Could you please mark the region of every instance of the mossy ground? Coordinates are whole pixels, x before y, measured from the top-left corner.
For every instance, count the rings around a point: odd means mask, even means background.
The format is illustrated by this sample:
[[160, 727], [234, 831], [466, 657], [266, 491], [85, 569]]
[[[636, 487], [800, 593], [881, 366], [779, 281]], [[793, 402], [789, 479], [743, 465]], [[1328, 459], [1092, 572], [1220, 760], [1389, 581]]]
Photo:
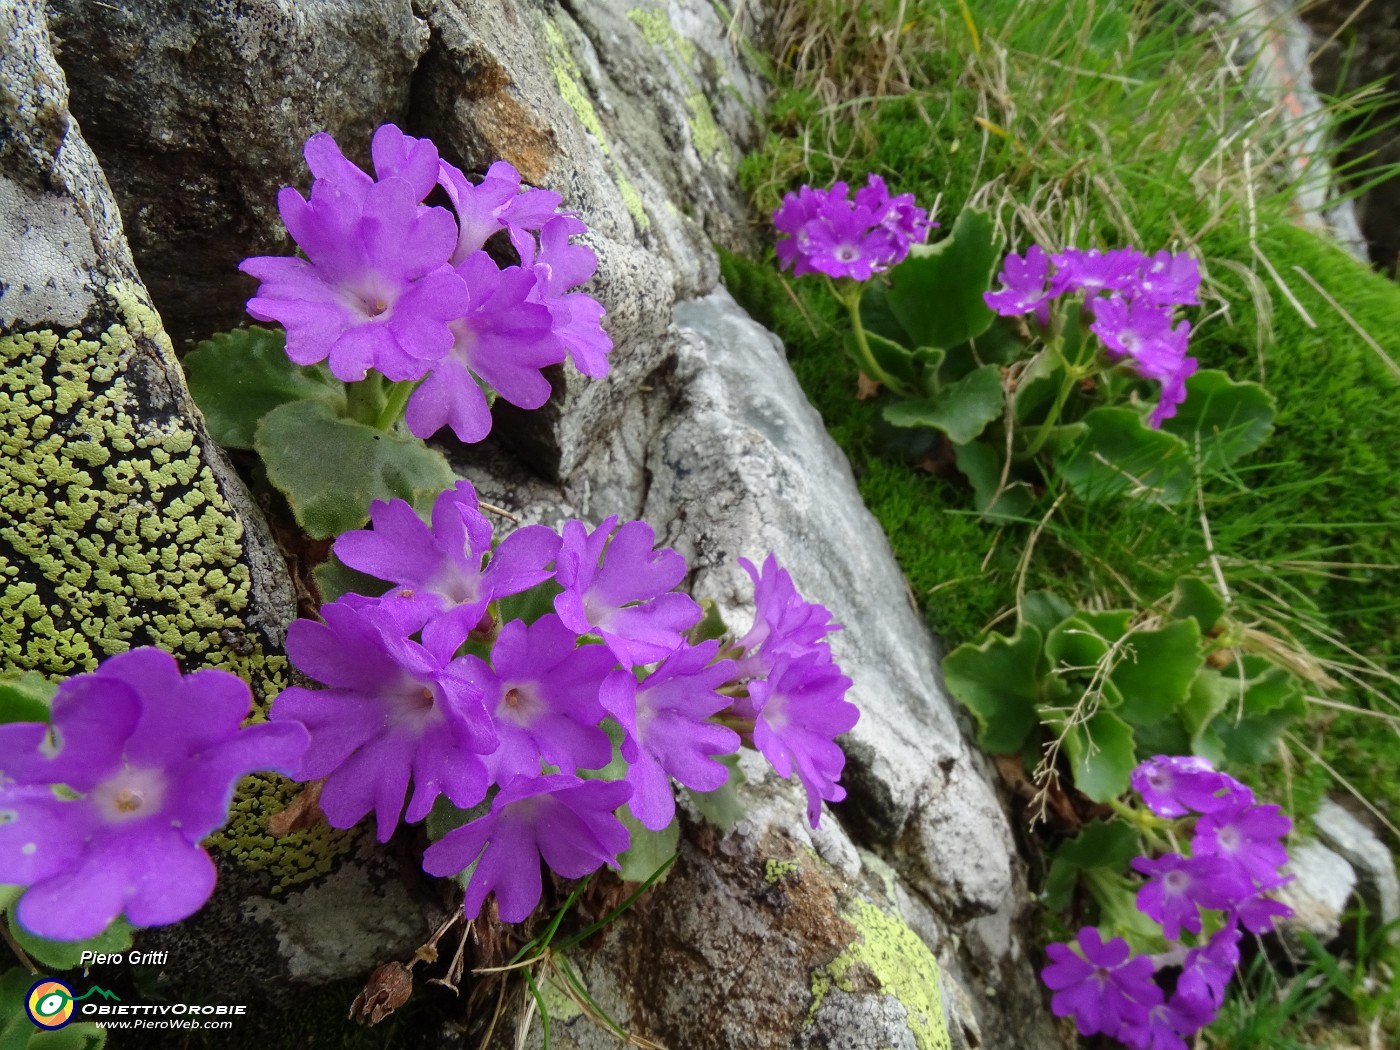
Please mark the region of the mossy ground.
[[[723, 257], [723, 279], [738, 300], [785, 341], [794, 371], [851, 461], [864, 499], [882, 524], [932, 628], [952, 645], [972, 639], [1011, 610], [1020, 571], [1027, 590], [1048, 586], [1085, 605], [1141, 607], [1165, 596], [1181, 573], [1212, 575], [1201, 510], [1240, 616], [1332, 679], [1308, 690], [1335, 707], [1316, 704], [1269, 769], [1238, 771], [1302, 815], [1322, 792], [1359, 793], [1392, 826], [1400, 823], [1400, 733], [1396, 727], [1397, 552], [1394, 524], [1400, 520], [1400, 377], [1400, 289], [1296, 221], [1286, 164], [1287, 122], [1253, 112], [1255, 132], [1233, 135], [1258, 105], [1222, 67], [1210, 33], [1186, 4], [1143, 5], [1060, 0], [1028, 5], [999, 0], [963, 7], [954, 0], [864, 5], [861, 17], [843, 19], [831, 0], [792, 0], [782, 7], [775, 59], [784, 82], [772, 106], [768, 138], [740, 167], [760, 214], [801, 183], [861, 182], [868, 171], [937, 208], [945, 227], [969, 202], [993, 210], [1015, 251], [1048, 237], [1062, 245], [1191, 249], [1207, 270], [1205, 305], [1194, 316], [1193, 352], [1203, 365], [1263, 383], [1279, 406], [1273, 438], [1230, 477], [1206, 482], [1200, 507], [1061, 507], [1036, 535], [1035, 523], [987, 524], [970, 513], [970, 492], [956, 473], [931, 474], [881, 447], [876, 402], [856, 399], [856, 370], [841, 348], [845, 317], [820, 283], [780, 276], [772, 258]], [[1034, 533], [1034, 556], [1020, 566]]]

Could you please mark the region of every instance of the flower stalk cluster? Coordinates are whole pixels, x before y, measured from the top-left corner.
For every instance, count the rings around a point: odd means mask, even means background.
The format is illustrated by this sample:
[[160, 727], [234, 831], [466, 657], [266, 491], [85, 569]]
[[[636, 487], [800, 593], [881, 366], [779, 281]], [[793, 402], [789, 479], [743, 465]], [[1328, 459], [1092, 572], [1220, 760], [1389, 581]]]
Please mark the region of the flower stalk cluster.
[[[239, 267], [262, 283], [246, 307], [253, 317], [285, 326], [287, 355], [301, 366], [326, 361], [335, 377], [364, 388], [349, 395], [361, 421], [386, 428], [403, 418], [412, 434], [425, 439], [446, 425], [463, 442], [481, 441], [491, 429], [490, 398], [497, 395], [522, 408], [540, 408], [552, 393], [542, 369], [570, 358], [583, 374], [596, 378], [606, 375], [612, 342], [600, 324], [604, 310], [595, 299], [575, 289], [593, 276], [598, 262], [592, 250], [572, 240], [587, 229], [577, 214], [559, 209], [562, 198], [550, 190], [524, 187], [517, 169], [497, 161], [477, 184], [441, 156], [431, 140], [412, 138], [393, 125], [382, 125], [373, 137], [374, 178], [348, 160], [328, 133], [313, 135], [304, 153], [314, 178], [309, 198], [288, 186], [278, 196], [280, 216], [305, 257], [253, 257]], [[424, 203], [435, 191], [450, 201], [451, 209]], [[381, 376], [399, 387], [383, 392]]]
[[[1042, 979], [1053, 992], [1052, 1008], [1057, 1016], [1072, 1016], [1081, 1035], [1105, 1034], [1136, 1050], [1186, 1050], [1188, 1037], [1215, 1019], [1236, 966], [1243, 932], [1264, 933], [1292, 910], [1268, 895], [1292, 879], [1280, 873], [1288, 858], [1283, 842], [1292, 824], [1276, 805], [1259, 805], [1248, 787], [1197, 757], [1158, 756], [1139, 765], [1131, 779], [1147, 808], [1158, 818], [1191, 822], [1191, 852], [1137, 857], [1131, 866], [1147, 877], [1135, 899], [1139, 911], [1160, 926], [1170, 950], [1155, 956], [1135, 954], [1122, 937], [1105, 942], [1097, 928], [1084, 927], [1074, 942], [1048, 946], [1051, 964], [1042, 970]], [[1176, 977], [1169, 996], [1165, 990], [1173, 970]]]
[[[722, 650], [718, 640], [691, 640], [703, 609], [677, 588], [687, 571], [682, 556], [657, 546], [649, 524], [610, 517], [595, 527], [569, 520], [559, 532], [537, 525], [521, 527], [496, 545], [471, 484], [463, 480], [437, 498], [428, 525], [403, 501], [373, 503], [370, 528], [342, 535], [334, 551], [347, 565], [393, 584], [382, 596], [348, 595], [321, 608], [323, 622], [297, 621], [289, 629], [286, 648], [294, 664], [326, 689], [287, 688], [271, 707], [272, 722], [304, 724], [311, 738], [297, 780], [324, 780], [320, 804], [332, 826], [348, 827], [374, 812], [381, 842], [400, 824], [424, 819], [440, 795], [459, 810], [481, 812], [427, 849], [423, 866], [431, 875], [456, 876], [469, 869], [465, 906], [468, 918], [478, 915], [488, 894], [495, 892], [500, 918], [513, 923], [527, 917], [542, 897], [540, 859], [561, 876], [574, 879], [616, 862], [631, 838], [618, 813], [624, 805], [644, 828], [661, 831], [675, 816], [672, 780], [702, 793], [724, 785], [729, 769], [718, 759], [739, 749], [742, 734], [786, 777], [795, 772], [809, 795], [808, 817], [816, 826], [822, 801], [845, 797], [838, 782], [845, 758], [834, 738], [854, 726], [858, 712], [843, 697], [851, 682], [838, 669], [823, 636], [836, 629], [826, 609], [803, 600], [771, 555], [760, 570], [743, 563], [755, 583], [757, 614], [751, 631]], [[534, 618], [512, 617], [506, 610], [527, 591], [550, 608]]]
[[[1033, 315], [1042, 329], [1051, 326], [1051, 303], [1062, 296], [1078, 294], [1091, 321], [1090, 329], [1103, 345], [1111, 362], [1128, 362], [1141, 377], [1160, 383], [1161, 394], [1148, 419], [1154, 429], [1173, 416], [1186, 397], [1185, 380], [1198, 369], [1197, 359], [1187, 356], [1190, 322], [1172, 323], [1175, 306], [1200, 304], [1196, 294], [1202, 278], [1197, 262], [1189, 256], [1161, 251], [1150, 257], [1130, 247], [1108, 251], [1069, 249], [1051, 256], [1036, 244], [1023, 255], [1008, 254], [998, 278], [1002, 287], [983, 296], [988, 307], [1001, 316]], [[1043, 435], [1054, 422], [1068, 389], [1098, 367], [1095, 362], [1084, 368], [1077, 362], [1066, 362], [1066, 375], [1060, 397], [1042, 429]]]

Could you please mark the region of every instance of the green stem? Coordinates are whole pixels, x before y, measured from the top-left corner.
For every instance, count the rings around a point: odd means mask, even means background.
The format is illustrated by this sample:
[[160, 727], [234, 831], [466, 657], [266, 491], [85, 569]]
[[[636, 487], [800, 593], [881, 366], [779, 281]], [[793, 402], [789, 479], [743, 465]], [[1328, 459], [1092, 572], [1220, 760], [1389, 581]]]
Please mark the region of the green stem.
[[1060, 414], [1072, 390], [1079, 378], [1073, 369], [1067, 366], [1065, 378], [1047, 416], [1039, 426], [1031, 444], [1023, 455], [1028, 459], [1035, 456], [1043, 446], [1057, 422]]
[[390, 384], [383, 406], [375, 421], [375, 427], [386, 432], [391, 431], [402, 418], [407, 402], [418, 385], [415, 381]]
[[844, 293], [829, 281], [833, 292], [846, 308], [850, 317], [854, 337], [863, 368], [868, 376], [902, 397], [911, 398], [917, 396], [908, 390], [902, 383], [883, 369], [874, 358], [860, 315], [860, 304], [864, 288], [863, 284], [854, 284]]
[[370, 371], [364, 380], [348, 383], [346, 387], [346, 399], [349, 416], [356, 421], [372, 425], [376, 424], [384, 399], [382, 377], [379, 373]]

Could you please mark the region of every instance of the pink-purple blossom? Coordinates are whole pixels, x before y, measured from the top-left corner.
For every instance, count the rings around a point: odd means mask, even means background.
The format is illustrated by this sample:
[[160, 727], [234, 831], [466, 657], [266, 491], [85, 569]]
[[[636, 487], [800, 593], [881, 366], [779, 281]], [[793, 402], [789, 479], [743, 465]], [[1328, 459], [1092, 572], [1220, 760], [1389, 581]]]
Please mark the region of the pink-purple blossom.
[[1131, 787], [1141, 795], [1144, 803], [1158, 816], [1173, 818], [1185, 816], [1189, 813], [1211, 813], [1253, 802], [1253, 792], [1233, 778], [1216, 771], [1208, 760], [1195, 756], [1174, 756], [1158, 755], [1141, 763], [1131, 774]]
[[411, 823], [423, 819], [440, 794], [462, 809], [474, 806], [486, 796], [489, 777], [482, 757], [497, 749], [498, 737], [465, 661], [454, 654], [467, 632], [414, 641], [427, 615], [422, 605], [409, 601], [377, 600], [351, 595], [321, 608], [324, 623], [300, 619], [289, 625], [286, 646], [290, 660], [299, 670], [330, 688], [311, 690], [295, 686], [285, 689], [272, 704], [272, 721], [304, 723], [312, 739], [295, 778], [305, 781], [325, 778], [319, 805], [333, 827], [349, 828], [374, 811], [380, 841], [387, 841], [401, 818]]
[[774, 227], [781, 235], [776, 244], [776, 253], [783, 267], [791, 266], [796, 276], [816, 272], [837, 278], [848, 277], [862, 282], [905, 259], [912, 245], [923, 242], [932, 226], [924, 210], [915, 206], [912, 193], [891, 197], [881, 177], [872, 174], [852, 199], [850, 187], [839, 180], [827, 191], [804, 186], [795, 193], [787, 194], [773, 216]]
[[204, 904], [214, 889], [216, 869], [199, 842], [225, 822], [235, 787], [242, 775], [261, 770], [293, 773], [307, 745], [307, 731], [298, 724], [240, 726], [252, 706], [249, 686], [230, 673], [209, 668], [182, 675], [172, 655], [147, 646], [109, 657], [93, 672], [72, 677], [57, 687], [50, 722], [0, 724], [0, 884], [28, 886], [17, 907], [18, 921], [35, 935], [57, 940], [93, 938], [122, 914], [135, 926], [165, 925], [187, 918]]
[[1080, 1033], [1086, 1036], [1102, 1033], [1114, 1036], [1127, 1027], [1145, 1024], [1152, 1008], [1163, 1002], [1163, 993], [1153, 980], [1154, 968], [1151, 958], [1133, 954], [1127, 942], [1120, 937], [1104, 942], [1097, 928], [1084, 927], [1072, 944], [1050, 944], [1047, 949], [1052, 963], [1040, 971], [1042, 980], [1052, 991], [1052, 1010], [1057, 1016], [1073, 1018]]
[[451, 831], [425, 851], [423, 867], [430, 875], [455, 876], [477, 864], [466, 886], [465, 913], [469, 919], [478, 917], [487, 894], [495, 891], [500, 919], [507, 922], [521, 922], [536, 908], [542, 893], [540, 859], [561, 876], [578, 879], [605, 865], [615, 866], [618, 855], [628, 847], [631, 837], [615, 812], [630, 797], [631, 787], [624, 781], [582, 780], [564, 773], [535, 777], [517, 776], [503, 785], [488, 814]]
[[565, 522], [555, 578], [563, 590], [555, 599], [555, 610], [569, 628], [580, 634], [596, 632], [625, 666], [640, 666], [665, 658], [683, 642], [683, 633], [701, 619], [701, 609], [692, 598], [674, 590], [686, 574], [685, 558], [670, 548], [655, 549], [655, 534], [648, 523], [633, 520], [619, 525], [615, 514], [591, 531], [579, 520]]
[[694, 790], [708, 793], [726, 782], [729, 770], [715, 758], [737, 751], [741, 739], [734, 730], [708, 721], [732, 702], [716, 691], [734, 677], [735, 665], [731, 660], [716, 660], [718, 642], [710, 641], [677, 649], [640, 683], [630, 670], [620, 669], [608, 677], [600, 694], [603, 705], [624, 729], [622, 756], [629, 764], [627, 779], [635, 789], [629, 807], [642, 826], [659, 831], [671, 823], [676, 809], [670, 778]]
[[1232, 865], [1220, 858], [1208, 856], [1188, 857], [1173, 853], [1157, 858], [1137, 857], [1132, 863], [1133, 869], [1149, 877], [1137, 894], [1137, 908], [1162, 926], [1163, 934], [1170, 940], [1180, 939], [1183, 929], [1198, 934], [1202, 928], [1202, 909], [1228, 910], [1250, 895], [1252, 888], [1249, 878]]

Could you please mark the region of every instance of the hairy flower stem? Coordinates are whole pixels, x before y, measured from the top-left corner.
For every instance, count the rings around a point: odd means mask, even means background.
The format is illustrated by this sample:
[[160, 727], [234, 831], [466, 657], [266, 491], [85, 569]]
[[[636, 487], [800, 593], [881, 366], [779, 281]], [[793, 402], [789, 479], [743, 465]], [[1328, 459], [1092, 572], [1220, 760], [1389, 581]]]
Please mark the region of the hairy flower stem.
[[392, 430], [403, 417], [405, 406], [419, 383], [413, 382], [401, 382], [390, 385], [382, 407], [377, 416], [374, 424], [376, 428], [386, 432]]
[[852, 330], [863, 369], [869, 377], [876, 380], [893, 392], [904, 398], [912, 398], [918, 395], [882, 368], [874, 358], [860, 315], [860, 306], [864, 285], [860, 283], [851, 283], [844, 290], [828, 279], [832, 292], [846, 308], [851, 320]]
[[370, 371], [363, 380], [347, 383], [346, 388], [346, 398], [348, 414], [351, 419], [377, 427], [384, 400], [384, 393], [382, 377], [378, 372]]

